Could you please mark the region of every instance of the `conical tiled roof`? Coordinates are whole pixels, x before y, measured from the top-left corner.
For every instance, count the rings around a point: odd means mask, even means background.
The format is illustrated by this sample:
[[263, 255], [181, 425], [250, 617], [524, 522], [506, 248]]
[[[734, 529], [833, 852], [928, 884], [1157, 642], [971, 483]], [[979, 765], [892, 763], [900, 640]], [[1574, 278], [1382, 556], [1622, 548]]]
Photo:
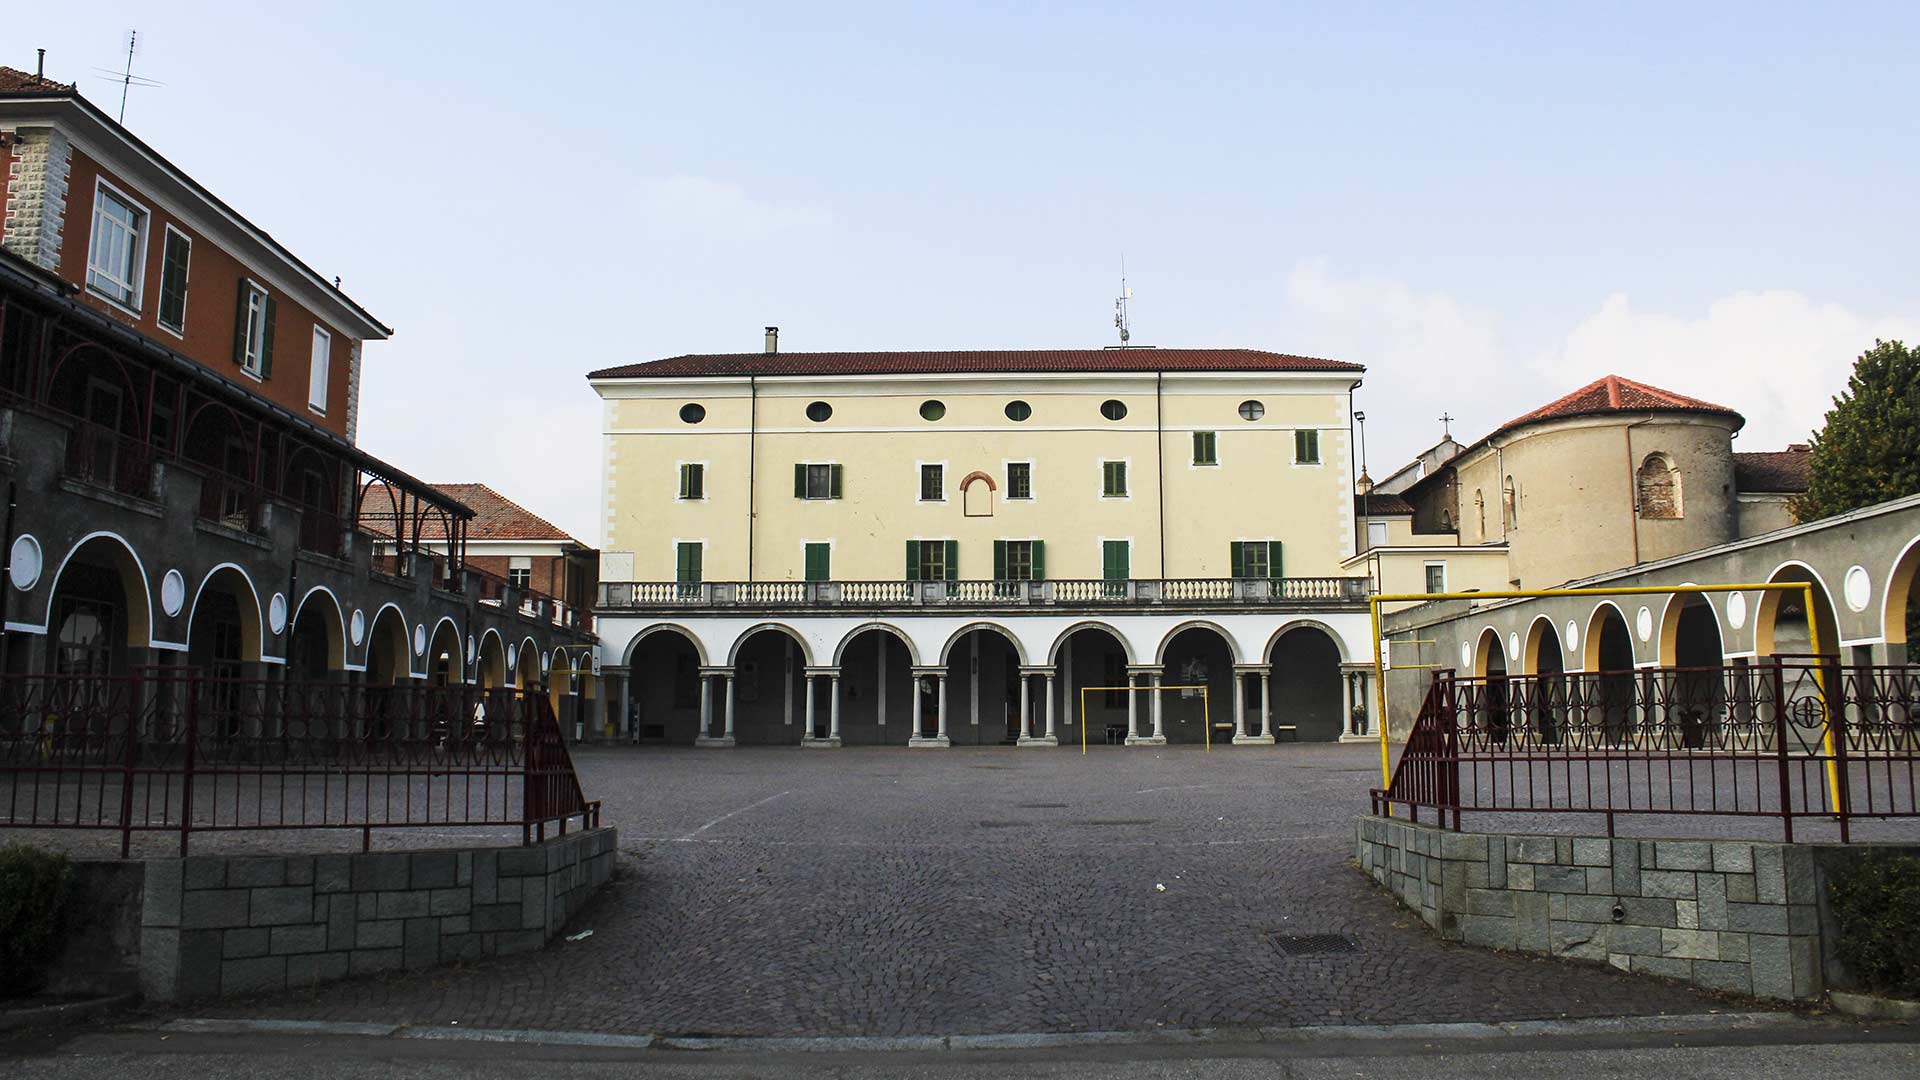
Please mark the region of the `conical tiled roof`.
[[1490, 438], [1525, 425], [1546, 421], [1612, 413], [1677, 412], [1724, 415], [1735, 420], [1736, 426], [1744, 424], [1744, 418], [1733, 409], [1614, 375], [1608, 375], [1556, 400], [1505, 423], [1488, 436]]

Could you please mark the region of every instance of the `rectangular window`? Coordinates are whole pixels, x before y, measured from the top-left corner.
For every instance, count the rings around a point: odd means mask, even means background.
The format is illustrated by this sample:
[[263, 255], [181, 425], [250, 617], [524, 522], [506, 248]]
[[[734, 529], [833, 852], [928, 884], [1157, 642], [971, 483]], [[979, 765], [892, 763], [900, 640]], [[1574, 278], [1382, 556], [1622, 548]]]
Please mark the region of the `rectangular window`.
[[1123, 461], [1103, 461], [1102, 475], [1103, 473], [1102, 491], [1103, 497], [1114, 498], [1126, 497], [1128, 493], [1127, 486], [1127, 463]]
[[1192, 432], [1193, 450], [1192, 464], [1197, 465], [1217, 465], [1216, 446], [1216, 433], [1211, 431], [1201, 432]]
[[[1044, 580], [1044, 542], [1037, 540], [995, 540], [994, 559], [994, 577], [997, 582], [1006, 583]], [[1002, 595], [1018, 595], [1018, 589], [1010, 587], [995, 590]]]
[[1108, 596], [1117, 598], [1125, 595], [1126, 582], [1130, 575], [1130, 540], [1104, 540], [1102, 544], [1102, 575], [1107, 583], [1105, 590]]
[[531, 584], [531, 567], [509, 567], [507, 575], [508, 584], [517, 589], [524, 590], [529, 588]]
[[331, 340], [330, 332], [316, 325], [313, 330], [310, 368], [309, 406], [312, 411], [324, 415], [328, 398]]
[[823, 582], [831, 580], [831, 545], [823, 542], [809, 542], [804, 545], [804, 580], [810, 582]]
[[244, 278], [240, 283], [237, 301], [235, 336], [235, 362], [242, 369], [264, 380], [271, 375], [274, 331], [277, 303], [266, 290]]
[[794, 466], [794, 494], [796, 498], [811, 500], [841, 499], [842, 495], [842, 466], [838, 464], [813, 464], [801, 463]]
[[682, 463], [679, 467], [679, 479], [678, 498], [684, 500], [697, 500], [704, 499], [704, 465], [700, 463]]
[[1230, 576], [1236, 578], [1279, 578], [1283, 576], [1282, 544], [1278, 541], [1261, 540], [1257, 541], [1237, 541], [1230, 545]]
[[1426, 563], [1425, 568], [1425, 591], [1430, 594], [1443, 593], [1447, 591], [1446, 584], [1446, 569], [1444, 561], [1437, 563]]
[[921, 464], [920, 469], [920, 501], [944, 501], [944, 467], [940, 464]]
[[676, 546], [676, 581], [684, 587], [680, 590], [683, 596], [697, 595], [697, 590], [689, 587], [702, 581], [703, 569], [703, 542], [679, 542]]
[[160, 326], [177, 334], [183, 334], [186, 299], [188, 286], [191, 246], [191, 239], [169, 225], [166, 230], [163, 249], [161, 289], [157, 318]]
[[138, 308], [141, 268], [143, 263], [146, 214], [130, 201], [102, 184], [96, 188], [86, 280], [88, 287], [100, 295], [129, 308]]
[[958, 571], [957, 540], [908, 540], [906, 551], [906, 580], [941, 581], [957, 581]]
[[1367, 543], [1370, 548], [1387, 546], [1388, 541], [1388, 522], [1369, 521], [1367, 525]]
[[1319, 435], [1318, 430], [1296, 430], [1295, 435], [1295, 462], [1301, 464], [1320, 464]]
[[1032, 499], [1032, 464], [1028, 462], [1015, 462], [1007, 464], [1007, 499]]

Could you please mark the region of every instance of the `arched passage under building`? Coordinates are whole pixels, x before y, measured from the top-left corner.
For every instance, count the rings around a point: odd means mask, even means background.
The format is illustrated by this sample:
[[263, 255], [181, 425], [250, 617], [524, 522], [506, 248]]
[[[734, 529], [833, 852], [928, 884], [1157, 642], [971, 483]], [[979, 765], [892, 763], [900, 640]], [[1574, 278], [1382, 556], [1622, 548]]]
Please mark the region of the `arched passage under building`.
[[1522, 672], [1531, 677], [1524, 681], [1524, 710], [1534, 738], [1544, 745], [1560, 743], [1564, 731], [1567, 700], [1567, 681], [1564, 674], [1564, 652], [1560, 636], [1551, 619], [1541, 615], [1530, 624], [1522, 654]]
[[323, 682], [344, 668], [346, 642], [345, 629], [339, 608], [331, 593], [317, 588], [308, 592], [294, 616], [287, 644], [286, 667], [287, 679], [296, 682]]
[[[1081, 692], [1086, 687], [1125, 687], [1128, 677], [1129, 654], [1119, 634], [1105, 624], [1089, 623], [1073, 627], [1055, 644], [1052, 655], [1059, 692], [1059, 740], [1062, 745], [1078, 745], [1083, 739], [1090, 744], [1099, 745], [1125, 739], [1129, 695], [1123, 691]], [[1087, 731], [1081, 734], [1083, 701]]]
[[[1806, 590], [1767, 590], [1761, 595], [1755, 616], [1756, 652], [1757, 656], [1805, 656], [1814, 652], [1807, 611]], [[1820, 650], [1824, 655], [1840, 654], [1839, 637], [1831, 598], [1816, 574], [1803, 564], [1789, 563], [1775, 571], [1767, 583], [1796, 582], [1810, 584], [1813, 600], [1813, 614], [1820, 638]]]
[[1663, 617], [1660, 642], [1661, 666], [1669, 669], [1658, 689], [1662, 711], [1658, 719], [1669, 736], [1685, 748], [1702, 748], [1717, 738], [1722, 723], [1725, 700], [1724, 652], [1717, 615], [1710, 601], [1702, 594], [1672, 596]]
[[[915, 733], [915, 721], [921, 714], [919, 698], [932, 696], [930, 685], [923, 694], [921, 682], [912, 675], [912, 652], [900, 634], [878, 625], [858, 629], [842, 643], [838, 655], [841, 702], [840, 735], [843, 745], [905, 745]], [[816, 727], [828, 718], [817, 718]]]
[[[701, 656], [692, 639], [674, 627], [662, 627], [644, 633], [629, 649], [629, 721], [641, 742], [691, 746], [701, 733]], [[522, 665], [527, 662], [526, 652], [538, 652], [528, 643], [520, 647]]]
[[459, 627], [450, 619], [441, 619], [435, 626], [429, 641], [426, 657], [426, 670], [429, 680], [437, 686], [456, 685], [464, 682], [465, 654]]
[[1882, 631], [1887, 647], [1887, 660], [1891, 665], [1916, 662], [1914, 643], [1920, 636], [1920, 584], [1920, 537], [1914, 537], [1898, 556], [1887, 578], [1883, 598]]
[[[1148, 725], [1153, 724], [1152, 711], [1157, 706], [1160, 724], [1152, 733], [1164, 735], [1168, 743], [1201, 743], [1210, 739], [1229, 743], [1236, 730], [1233, 647], [1218, 627], [1208, 624], [1196, 624], [1178, 628], [1162, 647], [1160, 686], [1206, 687], [1206, 694], [1190, 689], [1168, 690], [1151, 696], [1158, 701], [1141, 703], [1148, 706]], [[1214, 725], [1209, 737], [1208, 724]]]
[[[803, 739], [806, 654], [798, 640], [781, 626], [763, 626], [751, 631], [736, 643], [732, 660], [735, 721], [734, 733], [737, 745], [798, 745]], [[823, 712], [819, 721], [824, 726], [826, 718]], [[825, 702], [824, 694], [816, 700]]]
[[[143, 571], [130, 548], [115, 535], [96, 535], [77, 545], [64, 562], [51, 589], [44, 667], [49, 674], [124, 675], [132, 665], [147, 662], [150, 627], [147, 588]], [[8, 671], [27, 667], [24, 651], [32, 645], [27, 635], [8, 635]]]
[[1020, 658], [1013, 637], [1001, 627], [981, 623], [966, 629], [949, 642], [945, 656], [947, 732], [951, 746], [1013, 744], [1020, 733]]
[[1342, 655], [1338, 644], [1331, 634], [1318, 626], [1302, 625], [1287, 629], [1273, 642], [1269, 662], [1273, 701], [1272, 714], [1276, 741], [1334, 741], [1344, 732], [1348, 719], [1342, 715]]
[[488, 630], [481, 635], [476, 663], [476, 676], [479, 687], [490, 689], [505, 687], [507, 680], [505, 649], [501, 637], [496, 631]]
[[390, 686], [412, 677], [410, 640], [405, 620], [398, 607], [387, 606], [378, 611], [368, 633], [366, 671], [367, 683], [372, 686]]
[[1579, 682], [1580, 691], [1574, 716], [1583, 727], [1590, 728], [1592, 742], [1623, 743], [1631, 733], [1634, 720], [1634, 652], [1631, 633], [1621, 609], [1611, 603], [1602, 603], [1591, 614], [1585, 636], [1585, 673]]

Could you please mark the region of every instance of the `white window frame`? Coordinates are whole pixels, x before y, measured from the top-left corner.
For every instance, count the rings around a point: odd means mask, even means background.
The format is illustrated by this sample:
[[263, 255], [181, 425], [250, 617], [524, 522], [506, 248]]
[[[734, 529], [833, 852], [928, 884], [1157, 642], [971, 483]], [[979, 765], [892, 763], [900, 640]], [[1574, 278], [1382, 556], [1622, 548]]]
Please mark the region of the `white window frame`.
[[[333, 335], [330, 331], [316, 322], [313, 328], [309, 373], [309, 410], [325, 417], [328, 386], [330, 379], [330, 367], [332, 340]], [[314, 400], [316, 388], [319, 394], [318, 403]]]
[[[1303, 427], [1292, 429], [1296, 437], [1295, 446], [1295, 456], [1291, 463], [1292, 467], [1311, 468], [1322, 468], [1326, 463], [1327, 459], [1321, 439], [1321, 429], [1314, 427]], [[1303, 461], [1299, 459], [1297, 436], [1299, 432], [1312, 432], [1316, 457], [1313, 461]]]
[[[509, 584], [516, 588], [531, 589], [532, 556], [509, 556], [509, 563], [507, 569], [507, 576]], [[513, 576], [516, 571], [524, 571], [527, 576], [527, 581], [525, 585], [513, 585]], [[513, 565], [519, 561], [525, 561], [527, 565], [523, 567]]]
[[[1097, 461], [1097, 488], [1098, 496], [1101, 501], [1118, 502], [1130, 501], [1132, 497], [1132, 487], [1133, 474], [1131, 457], [1117, 458], [1102, 458]], [[1126, 479], [1126, 493], [1119, 495], [1107, 495], [1105, 485], [1105, 466], [1110, 463], [1123, 463]]]
[[[1030, 458], [1024, 459], [1002, 459], [1002, 476], [1006, 478], [1007, 484], [1006, 499], [1027, 504], [1037, 502], [1037, 485], [1035, 475], [1035, 462]], [[1029, 488], [1028, 495], [1024, 497], [1016, 497], [1013, 493], [1011, 478], [1011, 466], [1016, 464], [1024, 465], [1028, 468]]]
[[1436, 567], [1441, 571], [1441, 594], [1449, 591], [1447, 581], [1447, 563], [1443, 560], [1428, 560], [1423, 563], [1423, 591], [1427, 586], [1427, 572]]
[[[103, 177], [97, 177], [92, 214], [89, 224], [89, 241], [85, 278], [87, 290], [99, 299], [134, 316], [139, 316], [143, 297], [147, 242], [151, 221], [150, 209], [119, 187]], [[128, 296], [124, 299], [109, 293], [95, 285], [97, 244], [102, 205], [100, 197], [102, 192], [110, 192], [113, 198], [129, 207], [138, 217], [134, 225], [132, 239], [131, 280], [127, 282]]]
[[[948, 502], [945, 485], [948, 474], [948, 461], [916, 461], [914, 469], [914, 483], [917, 502], [924, 504], [943, 503]], [[941, 471], [941, 480], [938, 499], [927, 499], [924, 494], [923, 468], [927, 466], [938, 466]]]
[[[246, 337], [243, 347], [241, 371], [257, 381], [264, 381], [263, 370], [268, 299], [272, 295], [267, 288], [250, 277], [242, 277], [242, 284], [250, 290], [248, 300], [248, 315], [244, 330]], [[255, 297], [260, 301], [257, 310], [257, 322], [260, 337], [255, 341], [256, 310], [253, 304]]]
[[[795, 463], [804, 467], [808, 470], [807, 477], [803, 491], [808, 492], [803, 494], [800, 501], [807, 502], [829, 502], [834, 501], [832, 493], [832, 468], [842, 463], [833, 461], [801, 461]], [[810, 491], [810, 483], [811, 471], [812, 467], [823, 467], [827, 469], [827, 484], [826, 493], [818, 496], [812, 495]]]
[[[709, 464], [706, 460], [681, 460], [675, 462], [675, 501], [687, 502], [704, 501], [708, 500], [705, 471]], [[684, 468], [690, 465], [700, 466], [701, 470], [701, 495], [696, 498], [691, 498], [680, 494], [681, 486], [681, 473]]]
[[[160, 270], [161, 277], [160, 291], [156, 295], [155, 323], [161, 330], [183, 341], [188, 307], [188, 296], [190, 292], [193, 237], [169, 222], [164, 225], [162, 255]], [[162, 316], [162, 302], [165, 285], [165, 250], [167, 237], [178, 235], [187, 244], [188, 258], [188, 280], [183, 289], [180, 326], [176, 328], [166, 324]]]

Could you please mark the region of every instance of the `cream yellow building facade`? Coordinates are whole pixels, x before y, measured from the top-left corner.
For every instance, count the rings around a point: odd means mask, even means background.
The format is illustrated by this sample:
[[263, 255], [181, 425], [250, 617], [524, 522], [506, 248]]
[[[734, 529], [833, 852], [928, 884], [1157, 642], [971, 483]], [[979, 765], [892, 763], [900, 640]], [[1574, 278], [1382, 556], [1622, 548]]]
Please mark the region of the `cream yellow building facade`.
[[[803, 743], [1009, 741], [1048, 746], [1078, 736], [1083, 715], [1099, 719], [1101, 741], [1272, 741], [1275, 734], [1333, 738], [1351, 732], [1356, 670], [1367, 651], [1364, 574], [1347, 565], [1357, 548], [1350, 421], [1359, 365], [1241, 349], [1099, 349], [984, 353], [774, 353], [679, 357], [593, 373], [604, 407], [603, 654], [625, 683], [632, 728], [668, 741]], [[1154, 683], [1208, 686], [1208, 691], [1147, 691]], [[1100, 689], [1089, 705], [1080, 690], [1119, 684], [1137, 692]], [[1291, 658], [1297, 630], [1312, 660]]]

